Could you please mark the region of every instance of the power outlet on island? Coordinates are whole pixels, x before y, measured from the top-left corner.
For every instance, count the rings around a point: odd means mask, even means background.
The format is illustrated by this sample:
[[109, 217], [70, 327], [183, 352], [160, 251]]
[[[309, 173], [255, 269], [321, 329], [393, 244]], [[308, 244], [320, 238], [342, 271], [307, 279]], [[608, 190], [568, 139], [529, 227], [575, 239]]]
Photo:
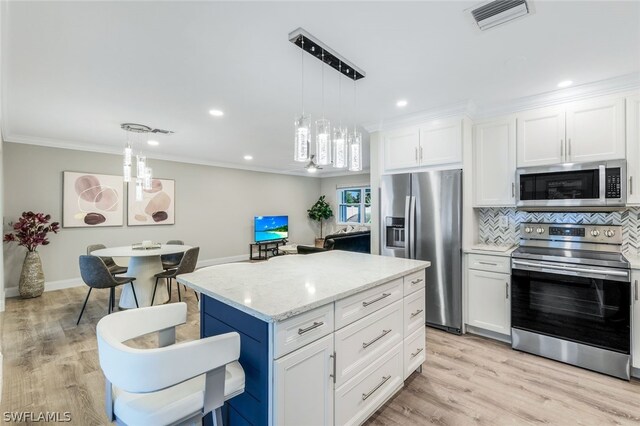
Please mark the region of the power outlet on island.
[[509, 217], [506, 215], [501, 215], [499, 219], [499, 224], [500, 228], [504, 229], [509, 228]]

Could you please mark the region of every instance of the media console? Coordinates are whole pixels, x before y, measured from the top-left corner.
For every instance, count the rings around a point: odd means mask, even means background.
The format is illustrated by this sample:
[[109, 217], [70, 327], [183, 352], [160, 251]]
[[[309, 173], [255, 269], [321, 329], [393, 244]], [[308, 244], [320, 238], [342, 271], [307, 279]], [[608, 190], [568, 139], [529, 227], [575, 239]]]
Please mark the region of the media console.
[[279, 240], [275, 241], [267, 241], [255, 243], [251, 243], [249, 246], [250, 252], [250, 260], [266, 260], [270, 257], [281, 255], [284, 254], [279, 252], [279, 247], [283, 246], [287, 244], [287, 240]]

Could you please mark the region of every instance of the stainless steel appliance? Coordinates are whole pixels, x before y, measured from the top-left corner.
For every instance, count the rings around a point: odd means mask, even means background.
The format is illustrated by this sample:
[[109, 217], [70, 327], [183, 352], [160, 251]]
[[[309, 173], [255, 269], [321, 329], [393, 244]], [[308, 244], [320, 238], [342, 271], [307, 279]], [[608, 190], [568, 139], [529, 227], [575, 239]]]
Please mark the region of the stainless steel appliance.
[[525, 223], [521, 225], [520, 246], [512, 255], [511, 331], [513, 348], [629, 380], [630, 375], [630, 310], [631, 300], [630, 265], [621, 253], [622, 241], [622, 231], [621, 226]]
[[407, 174], [388, 175], [381, 178], [380, 251], [382, 255], [431, 261], [431, 267], [426, 270], [426, 324], [460, 334], [462, 325], [462, 273], [461, 268], [462, 232], [462, 170], [446, 170]]
[[601, 210], [613, 207], [624, 207], [626, 203], [626, 162], [622, 160], [588, 163], [573, 163], [551, 166], [524, 168], [517, 169], [516, 179], [519, 190], [517, 196], [517, 208], [532, 210], [561, 210], [567, 208], [575, 211], [576, 207], [580, 210]]

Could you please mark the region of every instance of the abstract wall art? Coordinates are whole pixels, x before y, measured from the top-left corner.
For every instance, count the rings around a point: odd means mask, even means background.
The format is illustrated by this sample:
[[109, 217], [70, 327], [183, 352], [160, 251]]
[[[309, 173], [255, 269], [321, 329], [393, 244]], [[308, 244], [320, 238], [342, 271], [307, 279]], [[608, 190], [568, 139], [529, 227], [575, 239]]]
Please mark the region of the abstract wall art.
[[124, 189], [122, 176], [63, 171], [63, 227], [67, 228], [78, 227], [91, 227], [122, 226], [124, 213]]
[[175, 184], [174, 180], [164, 179], [153, 179], [151, 189], [143, 190], [143, 196], [142, 201], [137, 201], [135, 195], [135, 182], [130, 182], [128, 192], [128, 225], [133, 226], [156, 225], [170, 225], [175, 224]]

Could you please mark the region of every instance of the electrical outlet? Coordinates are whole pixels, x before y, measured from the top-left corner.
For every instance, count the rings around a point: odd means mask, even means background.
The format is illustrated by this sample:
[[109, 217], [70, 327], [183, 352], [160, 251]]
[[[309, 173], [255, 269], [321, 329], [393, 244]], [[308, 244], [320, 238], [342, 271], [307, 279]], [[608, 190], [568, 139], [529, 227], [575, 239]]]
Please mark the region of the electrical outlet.
[[509, 228], [509, 217], [506, 215], [502, 215], [499, 219], [499, 226], [504, 229]]

